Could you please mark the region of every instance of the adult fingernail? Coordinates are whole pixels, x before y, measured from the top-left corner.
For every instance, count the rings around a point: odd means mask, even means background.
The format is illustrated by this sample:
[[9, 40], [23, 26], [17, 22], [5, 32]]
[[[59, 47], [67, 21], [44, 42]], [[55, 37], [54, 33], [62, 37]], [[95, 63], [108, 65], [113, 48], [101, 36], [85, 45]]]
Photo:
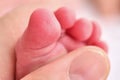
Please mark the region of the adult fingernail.
[[105, 80], [107, 78], [109, 71], [109, 61], [107, 56], [104, 51], [101, 50], [101, 49], [94, 47], [89, 48], [91, 47], [87, 48], [81, 52], [82, 53], [78, 56], [72, 61], [69, 73], [70, 77], [70, 80]]

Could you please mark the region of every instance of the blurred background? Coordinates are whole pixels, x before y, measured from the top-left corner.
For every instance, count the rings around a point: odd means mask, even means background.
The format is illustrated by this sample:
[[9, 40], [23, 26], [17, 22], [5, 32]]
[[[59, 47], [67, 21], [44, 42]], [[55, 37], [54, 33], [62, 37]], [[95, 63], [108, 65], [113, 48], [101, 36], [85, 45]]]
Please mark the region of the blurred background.
[[15, 9], [24, 5], [28, 5], [31, 6], [32, 4], [37, 5], [40, 7], [50, 8], [50, 9], [54, 10], [62, 6], [67, 6], [71, 8], [76, 10], [77, 16], [77, 17], [81, 18], [79, 17], [85, 18], [96, 21], [100, 24], [103, 32], [102, 39], [106, 41], [109, 46], [109, 52], [108, 54], [110, 59], [111, 65], [111, 69], [110, 74], [108, 78], [108, 80], [120, 80], [120, 47], [120, 0], [0, 0], [0, 17], [2, 17], [6, 14]]

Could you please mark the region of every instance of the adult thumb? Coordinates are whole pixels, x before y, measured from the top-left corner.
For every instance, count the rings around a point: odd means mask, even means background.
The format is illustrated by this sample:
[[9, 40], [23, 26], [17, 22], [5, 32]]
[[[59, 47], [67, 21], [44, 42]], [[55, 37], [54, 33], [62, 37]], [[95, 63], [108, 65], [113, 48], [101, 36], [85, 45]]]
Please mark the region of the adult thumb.
[[109, 73], [110, 66], [108, 58], [104, 51], [99, 48], [95, 47], [87, 46], [89, 47], [85, 47], [77, 49], [71, 52], [70, 53], [63, 56], [48, 64], [44, 66], [29, 74], [20, 80], [106, 80], [107, 77]]

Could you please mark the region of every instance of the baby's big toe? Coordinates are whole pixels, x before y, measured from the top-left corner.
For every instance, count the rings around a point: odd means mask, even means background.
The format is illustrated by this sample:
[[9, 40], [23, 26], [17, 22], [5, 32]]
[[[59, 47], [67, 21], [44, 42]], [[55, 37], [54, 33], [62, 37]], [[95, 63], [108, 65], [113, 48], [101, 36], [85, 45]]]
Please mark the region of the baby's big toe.
[[44, 9], [38, 9], [31, 15], [30, 20], [28, 27], [24, 33], [22, 37], [18, 42], [16, 46], [16, 50], [17, 64], [16, 62], [17, 79], [19, 79], [21, 78], [33, 70], [34, 70], [42, 65], [46, 63], [50, 60], [54, 59], [54, 57], [57, 57], [57, 53], [59, 52], [58, 56], [62, 55], [62, 54], [66, 53], [64, 46], [59, 43], [57, 43], [58, 38], [59, 39], [61, 32], [61, 28], [59, 23], [53, 13], [48, 10]]
[[42, 48], [47, 46], [56, 41], [57, 41], [60, 36], [61, 32], [61, 28], [60, 25], [52, 12], [49, 11], [44, 9], [39, 9], [35, 11], [34, 11], [32, 15], [31, 16], [30, 21], [28, 27], [25, 32], [22, 38], [22, 42], [23, 42], [25, 47], [30, 48], [36, 49], [37, 48]]

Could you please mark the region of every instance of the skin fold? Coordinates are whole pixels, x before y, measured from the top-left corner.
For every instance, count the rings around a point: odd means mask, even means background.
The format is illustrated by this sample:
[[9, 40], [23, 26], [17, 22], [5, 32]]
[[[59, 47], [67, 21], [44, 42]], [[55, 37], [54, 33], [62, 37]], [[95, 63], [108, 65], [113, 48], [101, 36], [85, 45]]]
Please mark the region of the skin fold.
[[[54, 14], [55, 13], [53, 13], [46, 9], [38, 9], [34, 11], [31, 16], [30, 19], [28, 27], [25, 31], [23, 35], [18, 42], [16, 46], [16, 53], [17, 63], [16, 61], [17, 67], [16, 65], [17, 80], [18, 80], [26, 75], [31, 72], [37, 69], [38, 68], [43, 66], [52, 61], [53, 61], [60, 56], [68, 54], [66, 53], [71, 51], [84, 46], [88, 46], [87, 45], [82, 45], [82, 42], [87, 40], [90, 38], [93, 30], [92, 31], [93, 26], [91, 22], [85, 19], [76, 20], [75, 23], [70, 25], [71, 24], [65, 25], [68, 26], [73, 26], [68, 29], [67, 28], [63, 28], [63, 29], [65, 32], [61, 33], [62, 29], [61, 31], [63, 25], [59, 25], [61, 24], [69, 22], [68, 20], [63, 21], [62, 22], [60, 18], [56, 18]], [[63, 16], [71, 12], [73, 12], [64, 7], [62, 12], [59, 13], [63, 13], [62, 16], [63, 18], [70, 17], [70, 16]], [[69, 46], [70, 46], [75, 46], [70, 51]], [[70, 31], [70, 34], [66, 35], [64, 35], [67, 32], [68, 34]], [[73, 45], [73, 42], [69, 40], [72, 39], [73, 39], [74, 43]], [[99, 47], [103, 48], [104, 47], [104, 43], [102, 46]], [[64, 38], [66, 36], [70, 38]], [[71, 16], [75, 14], [70, 14]], [[74, 35], [76, 37], [71, 37]], [[60, 16], [61, 15], [56, 15], [56, 16]], [[60, 19], [60, 23], [58, 20]], [[65, 36], [62, 36], [61, 38], [61, 35], [63, 35]], [[85, 42], [84, 42], [84, 44], [87, 43]], [[81, 34], [78, 33], [81, 32]], [[75, 44], [79, 43], [78, 44], [78, 45]], [[65, 45], [68, 44], [67, 46]], [[67, 12], [65, 13], [63, 12]], [[45, 37], [44, 35], [45, 33]], [[61, 39], [62, 41], [61, 43]], [[82, 41], [81, 40], [82, 38]], [[64, 42], [65, 41], [67, 42]]]
[[[58, 8], [58, 7], [62, 5], [57, 6], [57, 7], [53, 5], [54, 7], [50, 8], [52, 7], [50, 6], [46, 4], [47, 5], [34, 4], [30, 5], [32, 4], [26, 4], [28, 5], [24, 5], [16, 7], [15, 9], [10, 9], [10, 12], [6, 14], [0, 18], [0, 34], [2, 34], [0, 38], [0, 57], [1, 55], [0, 60], [0, 67], [1, 65], [0, 74], [1, 74], [0, 77], [1, 80], [14, 80], [15, 78], [15, 68], [16, 58], [14, 50], [15, 45], [19, 38], [20, 38], [27, 27], [30, 16], [35, 9], [42, 7], [54, 10]], [[59, 60], [57, 58], [54, 60], [58, 60], [54, 63], [50, 62], [48, 63], [51, 63], [51, 67], [53, 64], [54, 67], [56, 64], [57, 71], [59, 69], [59, 70], [63, 69], [64, 73], [66, 73], [66, 69], [65, 67], [61, 68], [62, 69], [58, 68], [57, 66], [62, 65], [60, 66], [64, 66], [60, 63], [64, 63], [64, 61], [68, 60], [69, 58], [69, 60], [74, 58], [76, 57], [72, 55], [76, 53], [78, 52], [80, 51], [74, 52], [72, 52], [74, 53], [69, 55], [71, 55], [71, 57], [67, 57], [67, 54], [65, 58], [61, 57], [60, 56]], [[49, 75], [49, 74], [46, 73], [42, 67], [41, 69], [39, 69], [32, 73], [28, 74], [28, 76], [24, 77], [23, 80], [36, 80], [33, 78], [40, 78], [35, 74], [41, 75], [39, 74], [44, 75], [43, 78], [44, 78]], [[105, 72], [103, 73], [106, 73], [106, 77], [108, 75], [109, 71], [109, 64], [108, 57], [104, 55], [99, 57], [103, 57], [100, 59], [104, 61], [102, 62], [105, 62], [105, 67], [102, 68], [105, 68]], [[58, 72], [61, 76], [59, 77], [57, 77], [61, 80], [61, 78], [60, 77], [65, 78], [62, 76], [65, 74], [60, 73], [61, 71]], [[56, 71], [53, 70], [52, 72], [54, 73], [51, 78], [53, 78], [50, 80], [53, 80], [54, 76], [53, 76], [56, 72]], [[46, 67], [45, 65], [45, 70], [46, 68], [50, 70], [54, 69], [53, 68], [53, 66], [52, 69], [48, 66]], [[95, 50], [95, 48], [93, 49], [90, 48], [91, 52], [93, 50]], [[5, 7], [4, 9], [0, 9], [2, 10], [6, 10]], [[48, 78], [50, 79], [50, 75]], [[103, 54], [105, 53], [103, 52], [102, 52]], [[57, 61], [58, 61], [60, 61], [58, 63]], [[80, 50], [81, 53], [81, 48]], [[11, 6], [9, 7], [11, 8]], [[60, 43], [59, 45], [61, 45]], [[107, 70], [106, 68], [107, 66]], [[49, 73], [51, 74], [53, 73]], [[66, 80], [66, 78], [64, 79]], [[44, 80], [46, 79], [42, 79]], [[63, 78], [62, 80], [64, 80]], [[86, 51], [86, 48], [85, 49]], [[42, 70], [44, 71], [41, 71]]]

